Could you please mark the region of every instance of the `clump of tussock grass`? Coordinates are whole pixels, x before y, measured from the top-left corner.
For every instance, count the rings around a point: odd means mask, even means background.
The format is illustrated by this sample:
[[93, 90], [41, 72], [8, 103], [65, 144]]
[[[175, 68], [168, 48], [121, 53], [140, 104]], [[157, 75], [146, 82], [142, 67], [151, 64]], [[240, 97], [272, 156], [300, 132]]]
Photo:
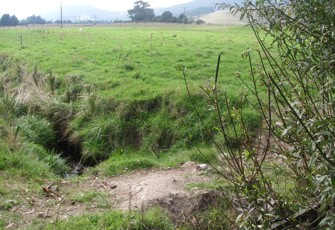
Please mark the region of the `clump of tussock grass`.
[[[27, 113], [32, 114], [39, 114], [46, 117], [51, 118], [52, 121], [65, 120], [69, 120], [69, 119], [73, 113], [72, 107], [67, 105], [60, 100], [60, 98], [53, 95], [55, 87], [54, 85], [50, 90], [50, 84], [55, 84], [56, 80], [49, 79], [51, 75], [43, 75], [35, 69], [32, 73], [28, 73], [25, 69], [25, 75], [20, 83], [14, 86], [8, 86], [6, 89], [6, 96], [3, 100], [3, 104], [8, 108], [13, 108], [18, 106], [16, 105], [24, 105], [27, 109]], [[77, 82], [80, 80], [76, 79], [72, 82]], [[8, 102], [5, 102], [5, 98]]]
[[45, 79], [36, 70], [30, 74], [24, 69], [24, 76], [19, 84], [15, 86], [8, 89], [7, 92], [10, 95], [15, 95], [15, 99], [16, 103], [23, 104], [27, 106], [31, 112], [36, 109], [41, 108], [45, 105], [55, 100], [55, 99], [50, 92], [45, 86]]
[[[9, 81], [5, 83], [5, 89], [4, 96], [0, 98], [0, 111], [3, 111], [2, 117], [14, 127], [6, 126], [7, 134], [6, 138], [12, 149], [19, 149], [20, 143], [27, 142], [34, 143], [42, 146], [50, 151], [49, 162], [60, 162], [60, 156], [53, 154], [54, 150], [68, 157], [78, 159], [81, 149], [81, 144], [79, 139], [78, 139], [69, 125], [69, 123], [74, 117], [76, 112], [74, 106], [70, 104], [62, 102], [61, 97], [55, 95], [55, 91], [59, 86], [60, 82], [50, 72], [48, 76], [41, 73], [36, 68], [30, 73], [24, 68], [24, 75], [19, 82], [13, 83]], [[77, 77], [72, 77], [69, 83], [82, 86], [81, 78]], [[21, 136], [23, 139], [19, 141], [18, 136]]]

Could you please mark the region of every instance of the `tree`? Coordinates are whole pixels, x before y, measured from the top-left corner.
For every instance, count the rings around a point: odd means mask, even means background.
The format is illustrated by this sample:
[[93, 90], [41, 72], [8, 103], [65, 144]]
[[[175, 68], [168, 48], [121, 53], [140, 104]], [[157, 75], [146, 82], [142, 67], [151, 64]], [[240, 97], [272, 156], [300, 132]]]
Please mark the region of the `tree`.
[[4, 14], [1, 18], [0, 22], [1, 26], [10, 26], [11, 24], [11, 16], [8, 14]]
[[130, 10], [128, 10], [128, 15], [134, 23], [135, 22], [152, 21], [155, 16], [154, 11], [154, 10], [150, 8], [149, 9], [150, 5], [148, 2], [140, 1], [136, 1], [134, 4], [134, 8]]
[[181, 23], [188, 24], [188, 20], [189, 21], [186, 15], [184, 14], [180, 14], [178, 18], [178, 22]]
[[26, 19], [26, 23], [29, 24], [45, 24], [46, 22], [47, 21], [40, 16], [37, 16], [33, 15], [31, 16]]
[[11, 16], [9, 14], [5, 14], [1, 17], [0, 24], [2, 26], [17, 26], [19, 22], [19, 21], [15, 15]]
[[197, 19], [195, 22], [196, 26], [197, 25], [205, 24], [206, 22], [205, 21], [201, 19]]
[[172, 21], [173, 17], [173, 15], [170, 11], [166, 11], [162, 13], [161, 18], [160, 17], [161, 22], [168, 22]]
[[17, 26], [19, 22], [19, 21], [15, 15], [14, 15], [10, 17], [10, 25], [13, 26]]

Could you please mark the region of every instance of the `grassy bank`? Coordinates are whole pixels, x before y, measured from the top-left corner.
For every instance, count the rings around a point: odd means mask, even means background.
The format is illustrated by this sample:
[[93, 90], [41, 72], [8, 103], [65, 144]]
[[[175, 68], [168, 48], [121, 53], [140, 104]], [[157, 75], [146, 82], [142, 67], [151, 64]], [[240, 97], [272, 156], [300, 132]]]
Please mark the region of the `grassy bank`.
[[[10, 117], [18, 130], [18, 134], [33, 142], [71, 158], [76, 161], [82, 159], [89, 164], [94, 164], [109, 157], [114, 150], [126, 148], [158, 153], [173, 148], [188, 148], [202, 143], [210, 144], [210, 139], [215, 133], [216, 120], [215, 115], [208, 106], [208, 99], [198, 86], [212, 88], [218, 54], [222, 54], [222, 60], [219, 81], [220, 90], [224, 91], [233, 105], [239, 108], [245, 104], [241, 95], [243, 91], [242, 84], [236, 77], [236, 71], [246, 75], [247, 65], [239, 55], [247, 47], [255, 45], [255, 41], [250, 41], [251, 32], [248, 28], [234, 27], [190, 27], [142, 26], [134, 27], [76, 28], [32, 28], [2, 29], [1, 45], [2, 51], [2, 74], [3, 96], [15, 104]], [[30, 124], [24, 128], [32, 130], [32, 120], [38, 122], [38, 117], [50, 122], [50, 136], [48, 140], [33, 140], [20, 124]], [[250, 109], [246, 111], [250, 120], [250, 126], [259, 126], [260, 118]], [[181, 69], [186, 68], [186, 75], [193, 99], [188, 99]], [[210, 130], [205, 130], [193, 108], [192, 103], [198, 108], [200, 117]], [[20, 42], [21, 36], [23, 40], [22, 46]], [[20, 107], [20, 111], [13, 111]]]

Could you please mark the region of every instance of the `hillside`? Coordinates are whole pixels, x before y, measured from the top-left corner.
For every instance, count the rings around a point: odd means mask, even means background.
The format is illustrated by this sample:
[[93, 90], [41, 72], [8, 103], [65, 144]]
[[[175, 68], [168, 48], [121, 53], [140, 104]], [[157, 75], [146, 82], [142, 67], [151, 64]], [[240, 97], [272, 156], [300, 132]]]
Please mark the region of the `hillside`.
[[225, 11], [219, 11], [199, 16], [199, 19], [205, 20], [206, 24], [219, 25], [243, 25], [247, 24], [247, 22], [242, 20], [241, 22], [240, 19], [239, 15], [233, 15], [227, 10], [223, 10]]
[[[66, 20], [78, 21], [83, 20], [113, 20], [118, 19], [125, 20], [129, 19], [126, 12], [122, 12], [110, 11], [104, 10], [89, 6], [85, 5], [71, 5], [67, 6], [63, 6], [63, 19]], [[60, 13], [59, 9], [55, 9], [55, 10], [42, 14], [42, 17], [48, 20], [59, 20], [60, 18]]]
[[[91, 6], [85, 5], [78, 5], [71, 5], [63, 6], [63, 19], [66, 20], [76, 21], [95, 20], [104, 20], [113, 21], [117, 19], [122, 20], [130, 20], [126, 11], [110, 11], [96, 8]], [[169, 11], [173, 13], [173, 15], [177, 16], [185, 12], [187, 16], [197, 16], [206, 14], [213, 13], [217, 10], [216, 4], [221, 1], [215, 0], [195, 0], [187, 3], [175, 5], [171, 7], [165, 8], [155, 8], [154, 11], [156, 15], [161, 15], [165, 11]], [[55, 9], [51, 11], [41, 14], [42, 17], [48, 20], [60, 20], [60, 9]], [[237, 1], [234, 0], [229, 0], [224, 2], [233, 4]]]
[[[192, 1], [187, 3], [181, 4], [176, 5], [171, 7], [155, 9], [155, 13], [159, 15], [160, 14], [165, 11], [169, 11], [173, 13], [174, 15], [178, 15], [184, 13], [184, 9], [185, 11], [187, 16], [197, 16], [208, 13], [212, 13], [216, 11], [217, 9], [216, 5], [224, 1], [212, 0], [194, 0]], [[228, 0], [223, 2], [233, 4], [236, 2], [240, 2], [242, 1], [234, 0]]]

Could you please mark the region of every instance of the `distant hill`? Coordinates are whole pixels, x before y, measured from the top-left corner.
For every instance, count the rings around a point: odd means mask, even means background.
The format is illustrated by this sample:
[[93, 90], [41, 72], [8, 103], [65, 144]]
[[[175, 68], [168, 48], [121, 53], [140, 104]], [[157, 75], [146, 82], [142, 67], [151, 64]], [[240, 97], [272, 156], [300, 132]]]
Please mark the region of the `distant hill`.
[[[68, 6], [63, 6], [63, 19], [65, 20], [78, 21], [83, 20], [81, 21], [92, 20], [117, 20], [115, 19], [127, 20], [129, 19], [126, 12], [114, 12], [98, 9], [90, 6], [84, 5], [70, 5]], [[60, 18], [60, 9], [56, 9], [56, 10], [51, 11], [41, 15], [41, 16], [47, 20], [59, 20]]]
[[216, 4], [219, 3], [225, 2], [226, 3], [233, 4], [236, 2], [238, 3], [242, 1], [240, 0], [194, 0], [187, 3], [181, 4], [166, 8], [159, 8], [155, 9], [155, 15], [159, 15], [165, 11], [169, 11], [173, 13], [173, 15], [177, 16], [181, 14], [185, 11], [187, 16], [197, 16], [201, 15], [215, 12], [217, 9]]
[[[127, 11], [121, 12], [109, 11], [96, 8], [91, 6], [83, 5], [70, 5], [66, 6], [63, 6], [63, 20], [70, 20], [74, 22], [78, 21], [97, 20], [104, 20], [113, 21], [118, 19], [121, 20], [129, 20]], [[173, 13], [173, 15], [178, 17], [181, 14], [185, 12], [187, 16], [196, 16], [208, 14], [213, 13], [217, 10], [216, 5], [219, 2], [223, 2], [233, 4], [236, 2], [241, 2], [241, 0], [194, 0], [187, 3], [181, 4], [166, 8], [158, 8], [154, 9], [155, 15], [159, 16], [165, 11], [169, 11]], [[60, 9], [56, 9], [54, 10], [40, 15], [45, 19], [48, 20], [60, 20]]]

